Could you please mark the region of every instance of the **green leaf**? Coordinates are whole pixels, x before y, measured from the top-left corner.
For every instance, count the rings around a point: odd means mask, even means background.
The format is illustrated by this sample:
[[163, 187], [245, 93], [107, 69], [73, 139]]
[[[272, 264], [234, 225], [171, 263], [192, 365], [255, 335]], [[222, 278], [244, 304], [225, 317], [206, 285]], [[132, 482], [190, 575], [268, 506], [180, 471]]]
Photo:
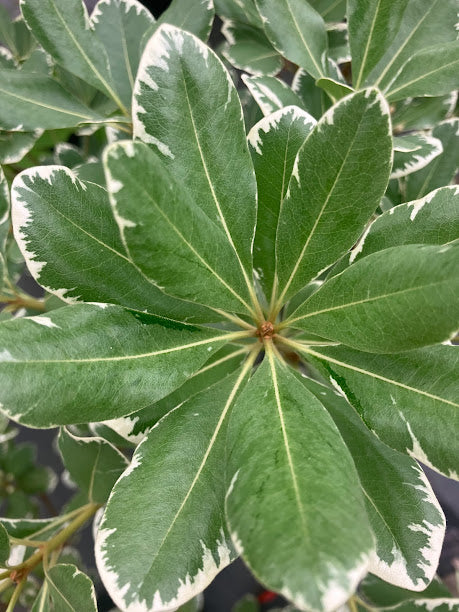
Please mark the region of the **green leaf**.
[[368, 76], [384, 54], [396, 35], [402, 21], [405, 10], [410, 0], [348, 0], [348, 15], [350, 43], [352, 58], [352, 68], [354, 87], [357, 89], [368, 82]]
[[201, 40], [206, 41], [210, 33], [215, 14], [212, 0], [173, 0], [169, 7], [161, 16], [158, 21], [158, 25], [165, 23], [175, 26], [193, 34], [200, 38]]
[[342, 64], [351, 61], [351, 57], [349, 45], [349, 38], [347, 24], [343, 23], [337, 23], [327, 25], [328, 49], [328, 54], [329, 60], [333, 60], [337, 64]]
[[291, 175], [297, 152], [316, 123], [312, 116], [295, 106], [288, 106], [266, 117], [256, 124], [247, 135], [257, 180], [258, 192], [258, 217], [254, 245], [254, 267], [267, 297], [271, 296], [274, 281], [275, 259], [275, 240], [279, 215]]
[[270, 114], [287, 106], [293, 105], [302, 108], [303, 106], [302, 102], [298, 95], [284, 82], [274, 77], [266, 76], [251, 76], [243, 75], [242, 79], [265, 116]]
[[43, 537], [50, 537], [55, 531], [61, 527], [62, 523], [58, 522], [55, 526], [56, 518], [39, 519], [19, 518], [18, 519], [2, 517], [0, 520], [2, 525], [6, 530], [10, 536], [19, 539], [37, 535]]
[[292, 83], [292, 89], [298, 96], [302, 102], [301, 106], [315, 118], [320, 119], [325, 112], [333, 105], [331, 100], [324, 90], [316, 86], [315, 79], [302, 69], [299, 69], [295, 74]]
[[374, 545], [354, 464], [335, 425], [323, 406], [282, 363], [275, 361], [270, 351], [267, 356], [242, 392], [232, 412], [228, 428], [228, 477], [232, 478], [226, 501], [227, 515], [233, 542], [255, 576], [269, 588], [282, 594], [301, 609], [332, 611], [345, 602], [367, 570], [368, 558]]
[[412, 133], [410, 134], [394, 137], [394, 160], [390, 179], [403, 177], [425, 167], [443, 151], [441, 140], [426, 135], [422, 133]]
[[459, 119], [455, 118], [443, 122], [436, 126], [432, 132], [432, 136], [440, 140], [442, 144], [443, 153], [435, 158], [430, 164], [421, 170], [408, 176], [403, 187], [404, 194], [407, 201], [421, 198], [435, 189], [450, 184], [453, 180], [458, 169], [459, 149]]
[[4, 526], [0, 522], [0, 565], [4, 567], [10, 555], [10, 550], [9, 535], [7, 531]]
[[[14, 420], [33, 427], [47, 427], [115, 418], [141, 409], [160, 399], [180, 386], [195, 371], [227, 340], [232, 340], [235, 336], [217, 330], [195, 327], [152, 315], [129, 311], [117, 306], [108, 305], [80, 304], [52, 311], [45, 316], [23, 318], [4, 322], [0, 327], [0, 400], [3, 412]], [[18, 376], [28, 381], [28, 385], [17, 385]]]
[[309, 0], [309, 4], [318, 12], [322, 15], [323, 19], [328, 22], [336, 22], [341, 21], [345, 18], [346, 10], [346, 0]]
[[133, 89], [143, 47], [141, 41], [144, 34], [150, 31], [155, 22], [154, 18], [144, 6], [136, 0], [99, 0], [91, 15], [91, 23], [94, 30], [95, 37], [102, 42], [107, 54], [111, 75], [120, 98], [125, 108], [130, 109]]
[[0, 6], [0, 41], [7, 47], [14, 57], [15, 62], [23, 62], [32, 52], [36, 46], [36, 41], [25, 24], [21, 16], [12, 20], [8, 11], [5, 6]]
[[260, 606], [255, 596], [250, 594], [249, 594], [237, 602], [232, 608], [232, 612], [260, 612]]
[[[279, 293], [279, 304], [283, 303], [334, 262], [352, 246], [362, 232], [367, 221], [378, 205], [386, 188], [392, 161], [392, 147], [390, 131], [389, 112], [386, 102], [376, 90], [370, 89], [344, 98], [324, 115], [299, 151], [279, 219], [276, 247], [277, 270]], [[304, 205], [305, 200], [308, 204], [307, 210]]]
[[453, 346], [439, 346], [393, 355], [378, 355], [360, 352], [344, 347], [321, 347], [317, 349], [305, 349], [304, 354], [321, 362], [329, 376], [335, 380], [349, 401], [360, 413], [367, 426], [375, 432], [381, 440], [393, 448], [409, 455], [451, 478], [458, 479], [457, 466], [459, 448], [457, 435], [458, 417], [457, 403], [458, 391], [457, 369], [459, 365], [459, 352]]
[[377, 548], [369, 567], [370, 572], [397, 586], [415, 590], [423, 590], [433, 578], [437, 568], [445, 531], [445, 520], [440, 506], [424, 473], [415, 460], [393, 450], [381, 442], [367, 427], [345, 400], [329, 388], [309, 378], [301, 377], [303, 383], [326, 408], [333, 419], [354, 461], [365, 497], [367, 511], [377, 543]]
[[128, 111], [121, 101], [117, 89], [118, 85], [114, 80], [110, 70], [108, 56], [103, 44], [95, 35], [84, 4], [81, 0], [22, 0], [21, 5], [22, 13], [27, 24], [36, 38], [46, 51], [52, 56], [56, 63], [102, 92], [112, 99], [123, 112], [128, 116]]
[[84, 105], [67, 93], [57, 81], [45, 75], [20, 71], [0, 70], [0, 124], [2, 129], [18, 131], [33, 131], [37, 129], [53, 129], [77, 126], [83, 124], [105, 122], [104, 117]]
[[320, 14], [315, 11], [308, 2], [301, 0], [254, 0], [263, 21], [263, 26], [268, 37], [280, 54], [301, 67], [317, 79], [326, 75], [326, 66], [327, 36], [324, 22]]
[[14, 131], [10, 132], [0, 130], [0, 164], [15, 164], [21, 161], [24, 157], [34, 146], [37, 140], [42, 134], [42, 130], [36, 130], [32, 132], [20, 132]]
[[[236, 557], [227, 532], [224, 515], [225, 483], [225, 440], [228, 416], [237, 393], [251, 365], [249, 360], [243, 369], [191, 398], [161, 420], [136, 450], [131, 465], [115, 486], [106, 509], [96, 540], [96, 557], [99, 573], [111, 597], [121, 609], [130, 607], [157, 612], [176, 608], [204, 589], [222, 569]], [[127, 504], [136, 506], [136, 519], [134, 524], [126, 511]], [[131, 561], [126, 564], [126, 553]]]
[[196, 37], [172, 26], [162, 25], [150, 40], [142, 58], [136, 83], [133, 106], [134, 137], [148, 143], [159, 153], [172, 174], [190, 190], [196, 202], [211, 220], [221, 225], [229, 242], [237, 254], [247, 285], [252, 286], [252, 245], [255, 227], [256, 209], [256, 184], [244, 129], [241, 106], [236, 90], [227, 71], [216, 55]]
[[138, 444], [143, 439], [162, 417], [181, 405], [186, 400], [216, 383], [239, 367], [243, 358], [247, 353], [246, 348], [238, 349], [234, 346], [227, 345], [212, 355], [211, 359], [192, 375], [178, 389], [152, 405], [134, 414], [105, 422], [110, 427], [128, 441]]
[[167, 168], [156, 154], [145, 143], [124, 141], [113, 145], [106, 150], [104, 157], [108, 189], [115, 213], [122, 231], [122, 237], [129, 256], [147, 278], [161, 286], [167, 294], [213, 307], [247, 314], [251, 312], [250, 297], [236, 253], [229, 242], [220, 223], [209, 218]]
[[434, 344], [448, 340], [455, 335], [459, 327], [459, 296], [459, 279], [457, 272], [459, 261], [459, 246], [410, 245], [397, 246], [368, 255], [326, 282], [292, 314], [288, 324], [331, 340], [340, 342], [357, 349], [374, 353], [396, 353]]
[[114, 218], [106, 190], [92, 183], [82, 183], [70, 169], [57, 166], [45, 166], [27, 170], [17, 176], [13, 184], [13, 211], [15, 236], [32, 275], [47, 291], [70, 303], [78, 300], [114, 303], [140, 310], [182, 320], [209, 320], [209, 311], [190, 303], [183, 302], [167, 296], [139, 270], [129, 257], [122, 242], [119, 228]]
[[410, 244], [445, 244], [456, 240], [459, 236], [459, 187], [452, 186], [439, 188], [421, 199], [394, 207], [377, 218], [369, 227], [367, 231], [351, 253], [349, 263], [375, 252], [394, 246]]
[[[371, 84], [377, 86], [384, 91], [388, 90], [408, 60], [418, 52], [437, 44], [444, 44], [456, 39], [455, 25], [456, 21], [457, 4], [455, 0], [407, 0], [398, 0], [394, 2], [384, 0], [383, 5], [382, 18], [386, 25], [381, 32], [386, 39], [384, 46], [384, 53], [377, 52], [378, 60], [367, 77], [364, 84]], [[353, 28], [350, 27], [351, 50], [354, 58]], [[384, 19], [389, 9], [394, 17], [393, 21]], [[407, 6], [400, 20], [400, 7]], [[380, 33], [375, 31], [375, 42], [379, 39]], [[361, 5], [366, 7], [367, 3], [360, 1]], [[376, 5], [376, 0], [372, 0], [372, 4]], [[354, 34], [358, 27], [357, 22]], [[355, 47], [359, 44], [356, 40]], [[392, 31], [392, 22], [394, 26]]]
[[114, 446], [99, 437], [82, 437], [74, 436], [69, 430], [61, 428], [58, 438], [58, 445], [64, 465], [73, 481], [81, 491], [87, 493], [89, 503], [102, 503], [106, 502], [116, 481], [127, 466], [128, 462], [124, 455]]
[[433, 128], [440, 122], [451, 117], [454, 113], [458, 97], [458, 92], [453, 92], [447, 96], [433, 97], [422, 97], [400, 101], [392, 104], [393, 111], [392, 118], [394, 133], [400, 133], [409, 130], [424, 130]]
[[226, 19], [223, 24], [222, 32], [228, 43], [223, 47], [222, 52], [227, 61], [237, 68], [257, 76], [270, 75], [274, 75], [280, 72], [283, 66], [283, 61], [282, 57], [273, 47], [262, 30], [246, 24]]
[[434, 96], [446, 94], [459, 88], [459, 41], [452, 42], [433, 46], [419, 52], [409, 59], [388, 88], [386, 96], [389, 101], [394, 101], [409, 97], [422, 96]]
[[255, 5], [254, 0], [214, 0], [215, 9], [218, 16], [222, 18], [230, 19], [253, 26], [257, 28], [262, 28], [262, 21]]
[[49, 590], [48, 585], [45, 580], [31, 608], [31, 612], [50, 612], [51, 610], [50, 606], [51, 604], [49, 597]]
[[434, 578], [432, 582], [423, 590], [421, 594], [409, 590], [396, 587], [385, 582], [375, 576], [368, 574], [359, 586], [360, 593], [364, 595], [365, 600], [379, 608], [383, 606], [391, 606], [420, 596], [424, 599], [436, 599], [449, 597], [450, 593], [446, 586], [438, 578]]
[[57, 564], [52, 567], [45, 573], [45, 577], [49, 592], [49, 596], [52, 601], [52, 608], [53, 612], [80, 612], [83, 610], [86, 612], [97, 612], [97, 601], [94, 586], [90, 578], [78, 569], [75, 565], [67, 564]]
[[348, 95], [353, 93], [353, 89], [350, 87], [342, 83], [331, 78], [321, 78], [317, 80], [316, 85], [325, 91], [329, 96], [335, 102]]

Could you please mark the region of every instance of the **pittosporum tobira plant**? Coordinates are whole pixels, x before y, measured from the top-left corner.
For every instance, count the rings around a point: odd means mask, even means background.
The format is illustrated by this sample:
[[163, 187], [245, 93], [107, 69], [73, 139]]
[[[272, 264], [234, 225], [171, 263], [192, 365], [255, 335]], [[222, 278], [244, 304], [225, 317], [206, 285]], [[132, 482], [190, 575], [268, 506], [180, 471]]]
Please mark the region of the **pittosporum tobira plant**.
[[[245, 79], [266, 114], [246, 134], [241, 103], [229, 72], [205, 42], [214, 15], [211, 1], [175, 2], [159, 24], [134, 0], [100, 0], [90, 20], [79, 0], [22, 0], [23, 17], [42, 48], [34, 51], [53, 71], [49, 74], [10, 67], [0, 72], [0, 120], [13, 137], [38, 131], [86, 126], [83, 138], [102, 125], [111, 129], [101, 164], [76, 148], [60, 147], [56, 164], [29, 167], [15, 176], [11, 190], [13, 235], [34, 279], [57, 300], [41, 315], [33, 314], [34, 304], [15, 294], [30, 316], [3, 321], [0, 326], [0, 399], [2, 412], [17, 423], [36, 428], [62, 427], [57, 441], [66, 469], [80, 493], [59, 519], [4, 519], [0, 539], [5, 589], [14, 583], [13, 608], [31, 572], [43, 561], [45, 578], [32, 610], [97, 610], [91, 580], [72, 564], [58, 563], [60, 548], [80, 526], [106, 504], [96, 520], [96, 560], [101, 579], [117, 606], [124, 612], [165, 612], [187, 604], [240, 554], [258, 580], [304, 611], [387, 609], [389, 594], [368, 573], [405, 590], [390, 601], [400, 611], [457, 609], [435, 582], [422, 594], [435, 575], [445, 528], [444, 516], [418, 460], [450, 478], [458, 478], [457, 350], [453, 345], [459, 318], [458, 188], [448, 185], [455, 171], [445, 151], [457, 129], [457, 119], [440, 122], [437, 132], [398, 135], [395, 158], [391, 114], [403, 112], [388, 105], [406, 97], [449, 94], [456, 79], [450, 65], [457, 62], [457, 43], [447, 42], [441, 54], [434, 34], [451, 12], [452, 1], [434, 2], [438, 17], [417, 0], [349, 1], [347, 14], [354, 80], [346, 80], [328, 54], [324, 19], [305, 1], [216, 2], [222, 17], [243, 8], [259, 25], [241, 20], [238, 33], [259, 45], [274, 44], [277, 63], [285, 57], [303, 67], [302, 77], [315, 101], [312, 115], [304, 102], [285, 104], [267, 75]], [[7, 181], [2, 173], [3, 232], [2, 247], [9, 227]], [[438, 18], [437, 26], [428, 26], [434, 47], [425, 49], [424, 20]], [[21, 560], [7, 563], [11, 545], [23, 545]], [[91, 100], [76, 100], [81, 83], [88, 84]], [[118, 449], [138, 443], [131, 460]], [[407, 42], [395, 58], [392, 50], [402, 36]], [[315, 102], [326, 100], [324, 114]]]

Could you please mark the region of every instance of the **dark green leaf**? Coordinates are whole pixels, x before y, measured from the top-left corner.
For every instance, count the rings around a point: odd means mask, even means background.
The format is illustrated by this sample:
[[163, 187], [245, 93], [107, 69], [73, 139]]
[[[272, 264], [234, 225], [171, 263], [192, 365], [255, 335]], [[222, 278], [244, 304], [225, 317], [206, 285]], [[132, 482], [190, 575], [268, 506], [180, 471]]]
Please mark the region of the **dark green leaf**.
[[125, 141], [112, 145], [104, 154], [104, 164], [106, 169], [107, 185], [128, 255], [145, 276], [158, 285], [169, 295], [230, 311], [250, 313], [252, 309], [248, 289], [237, 256], [220, 223], [210, 219], [155, 153], [145, 143]]
[[228, 345], [213, 354], [211, 358], [201, 369], [188, 378], [186, 382], [175, 391], [154, 404], [129, 416], [104, 422], [110, 427], [121, 435], [127, 440], [138, 444], [159, 420], [174, 409], [179, 407], [183, 402], [217, 382], [238, 368], [247, 352], [246, 348], [238, 349], [233, 345]]
[[386, 96], [389, 101], [394, 101], [409, 97], [422, 96], [434, 96], [446, 94], [459, 88], [459, 41], [451, 41], [453, 42], [436, 45], [420, 51], [408, 60], [391, 84], [387, 91]]
[[[100, 527], [96, 542], [96, 558], [99, 571], [112, 599], [123, 609], [129, 607], [156, 611], [173, 609], [182, 604], [205, 588], [220, 570], [230, 563], [236, 556], [229, 538], [224, 520], [225, 479], [224, 464], [227, 417], [250, 364], [250, 360], [245, 368], [193, 397], [166, 416], [137, 448], [131, 465], [115, 486]], [[126, 510], [127, 504], [136, 506], [135, 525]], [[130, 556], [130, 562], [126, 564], [126, 554]]]
[[222, 31], [227, 41], [227, 45], [224, 46], [222, 52], [227, 61], [237, 68], [258, 76], [267, 75], [275, 75], [282, 69], [283, 63], [282, 56], [274, 49], [262, 30], [246, 24], [226, 19], [223, 24]]
[[82, 437], [74, 436], [69, 430], [61, 428], [58, 438], [58, 445], [64, 465], [73, 481], [81, 491], [86, 493], [90, 503], [105, 503], [109, 496], [114, 484], [126, 467], [128, 462], [124, 455], [113, 446], [101, 438], [95, 437]]
[[210, 33], [214, 17], [214, 8], [212, 0], [173, 0], [170, 6], [161, 16], [158, 21], [158, 25], [165, 23], [172, 25], [187, 31], [206, 41]]
[[396, 206], [378, 217], [369, 227], [367, 231], [353, 250], [349, 259], [350, 263], [374, 252], [398, 245], [415, 244], [446, 244], [459, 238], [459, 188], [451, 186], [437, 189], [423, 198], [409, 203]]
[[317, 79], [326, 75], [327, 70], [325, 66], [327, 45], [327, 38], [325, 24], [320, 14], [316, 12], [309, 3], [302, 0], [255, 0], [256, 5], [263, 20], [263, 26], [269, 39], [280, 54], [301, 67]]
[[285, 366], [269, 354], [240, 395], [232, 412], [228, 429], [228, 477], [232, 478], [226, 501], [227, 514], [232, 538], [237, 550], [260, 581], [268, 587], [282, 594], [301, 609], [330, 611], [345, 603], [367, 570], [368, 558], [374, 545], [353, 461], [334, 423], [322, 405]]
[[18, 131], [32, 131], [38, 129], [53, 129], [76, 126], [83, 124], [104, 122], [104, 118], [96, 112], [90, 109], [71, 96], [58, 82], [48, 76], [37, 73], [29, 73], [20, 71], [2, 70], [0, 74], [0, 125], [2, 129]]
[[27, 24], [43, 47], [53, 58], [58, 63], [70, 72], [104, 93], [116, 103], [118, 107], [128, 116], [128, 111], [119, 96], [117, 89], [118, 85], [111, 74], [108, 56], [103, 44], [95, 35], [84, 4], [81, 0], [22, 0], [21, 5], [22, 13]]
[[290, 325], [361, 350], [377, 353], [400, 352], [434, 344], [450, 339], [459, 328], [459, 278], [457, 273], [459, 262], [459, 247], [444, 246], [407, 245], [383, 250], [363, 258], [339, 274], [326, 281], [306, 302], [295, 311], [289, 321]]
[[459, 452], [457, 432], [459, 415], [457, 400], [459, 393], [457, 371], [459, 364], [459, 351], [453, 346], [439, 346], [393, 355], [378, 355], [360, 352], [344, 347], [322, 347], [318, 349], [305, 348], [305, 354], [320, 360], [329, 376], [339, 385], [350, 403], [359, 411], [368, 427], [374, 431], [382, 441], [394, 448], [411, 456], [451, 478], [459, 479], [457, 472]]
[[402, 177], [417, 171], [425, 167], [443, 151], [442, 144], [439, 139], [420, 133], [412, 133], [394, 138], [394, 160], [391, 175], [391, 179]]
[[[344, 98], [324, 115], [299, 151], [279, 220], [276, 243], [277, 272], [279, 292], [279, 304], [283, 303], [335, 261], [355, 243], [378, 204], [386, 188], [392, 161], [392, 145], [390, 131], [389, 112], [386, 102], [376, 90], [370, 89]], [[303, 202], [308, 202], [307, 209]]]
[[162, 25], [150, 40], [142, 58], [135, 89], [133, 108], [134, 136], [148, 143], [159, 153], [172, 174], [190, 190], [195, 201], [212, 221], [221, 224], [229, 242], [236, 252], [247, 283], [252, 287], [252, 245], [255, 227], [256, 205], [256, 184], [244, 129], [241, 105], [235, 88], [228, 73], [216, 55], [196, 37], [172, 26]]
[[125, 108], [130, 109], [133, 89], [143, 47], [141, 43], [143, 35], [151, 29], [155, 22], [149, 11], [137, 0], [100, 0], [91, 15], [91, 21], [94, 31], [95, 37], [102, 42], [107, 54], [112, 79], [116, 85], [116, 89]]
[[122, 242], [119, 228], [114, 218], [106, 190], [92, 183], [82, 183], [70, 169], [57, 166], [45, 166], [24, 171], [15, 180], [13, 185], [15, 237], [23, 253], [30, 271], [35, 280], [56, 296], [71, 303], [78, 300], [114, 303], [182, 320], [209, 320], [209, 311], [195, 305], [174, 299], [166, 295], [139, 270], [129, 257]]
[[458, 169], [459, 163], [459, 119], [455, 118], [443, 122], [436, 126], [432, 132], [433, 136], [441, 141], [443, 149], [443, 153], [435, 158], [429, 165], [415, 173], [408, 176], [403, 187], [405, 201], [418, 200], [435, 189], [450, 184], [453, 180]]
[[287, 106], [293, 105], [302, 108], [303, 106], [301, 98], [283, 81], [274, 77], [268, 76], [255, 76], [249, 77], [243, 74], [242, 79], [265, 116], [270, 114]]
[[67, 564], [57, 564], [50, 568], [45, 574], [45, 578], [52, 604], [52, 608], [53, 612], [97, 612], [97, 601], [94, 586], [90, 578], [78, 569], [75, 565]]
[[0, 130], [0, 164], [15, 164], [21, 161], [27, 153], [31, 150], [42, 133], [41, 129], [33, 132], [25, 132], [11, 131], [11, 132]]
[[364, 494], [368, 514], [377, 543], [376, 553], [371, 560], [369, 571], [392, 584], [417, 591], [425, 588], [433, 578], [437, 568], [445, 531], [445, 520], [440, 506], [424, 473], [415, 460], [393, 450], [381, 442], [366, 426], [346, 400], [328, 387], [308, 378], [301, 377], [302, 382], [328, 410], [353, 458]]
[[312, 116], [297, 107], [288, 106], [264, 118], [253, 127], [248, 135], [249, 143], [257, 179], [258, 193], [258, 215], [254, 246], [254, 268], [268, 300], [271, 296], [274, 281], [275, 261], [275, 241], [279, 215], [291, 175], [297, 152], [316, 123]]
[[7, 531], [4, 526], [0, 522], [0, 565], [4, 567], [5, 563], [8, 559], [10, 555], [10, 550], [9, 535]]
[[299, 69], [295, 74], [292, 84], [293, 91], [298, 95], [302, 102], [301, 106], [315, 118], [320, 119], [325, 112], [333, 105], [331, 100], [324, 90], [316, 86], [315, 79], [302, 69]]
[[331, 99], [335, 102], [348, 95], [353, 93], [353, 89], [345, 84], [335, 80], [331, 78], [319, 78], [316, 83], [317, 86], [325, 91]]

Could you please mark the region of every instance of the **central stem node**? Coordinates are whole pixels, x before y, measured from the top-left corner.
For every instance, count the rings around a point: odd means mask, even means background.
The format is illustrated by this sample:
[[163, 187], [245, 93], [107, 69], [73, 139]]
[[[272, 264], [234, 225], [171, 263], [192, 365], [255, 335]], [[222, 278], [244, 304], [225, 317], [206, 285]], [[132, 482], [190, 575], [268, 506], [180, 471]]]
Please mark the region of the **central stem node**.
[[274, 329], [274, 325], [269, 321], [265, 321], [259, 325], [256, 336], [257, 335], [262, 343], [264, 339], [271, 339], [274, 335], [275, 331]]

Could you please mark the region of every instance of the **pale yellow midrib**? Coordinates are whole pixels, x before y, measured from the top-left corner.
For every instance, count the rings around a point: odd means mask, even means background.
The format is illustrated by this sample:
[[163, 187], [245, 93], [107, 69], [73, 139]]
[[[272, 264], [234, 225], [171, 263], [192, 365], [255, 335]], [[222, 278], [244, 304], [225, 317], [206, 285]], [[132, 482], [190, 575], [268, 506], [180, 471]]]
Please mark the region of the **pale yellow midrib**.
[[297, 318], [291, 319], [285, 322], [285, 325], [294, 323], [301, 320], [322, 314], [328, 312], [344, 309], [362, 304], [384, 299], [388, 299], [394, 296], [425, 289], [426, 288], [450, 283], [450, 279], [439, 281], [396, 291], [392, 293], [379, 295], [336, 306], [309, 313]]
[[369, 50], [370, 48], [371, 40], [373, 36], [375, 26], [379, 11], [381, 0], [378, 0], [377, 3], [374, 16], [371, 25], [370, 30], [361, 63], [359, 73], [358, 73], [355, 85], [355, 89], [359, 89], [361, 81], [363, 72], [368, 55]]
[[436, 69], [425, 73], [418, 77], [412, 80], [407, 82], [395, 89], [387, 91], [387, 97], [391, 96], [395, 93], [404, 89], [421, 80], [430, 76], [431, 75], [441, 71], [455, 64], [459, 63], [459, 59], [457, 59]]
[[7, 95], [29, 104], [33, 104], [50, 110], [82, 119], [91, 122], [100, 120], [96, 117], [94, 117], [83, 115], [75, 111], [70, 111], [41, 102], [30, 98], [24, 97], [18, 94], [0, 88], [0, 92]]
[[167, 354], [219, 341], [230, 341], [237, 338], [244, 338], [249, 337], [248, 332], [234, 332], [236, 333], [224, 334], [196, 342], [151, 352], [138, 354], [110, 357], [100, 357], [76, 359], [63, 359], [23, 360], [19, 359], [9, 360], [4, 360], [0, 361], [1, 365], [8, 364], [16, 365], [21, 364], [39, 364], [44, 365], [62, 363], [85, 363], [112, 362], [141, 359]]
[[427, 397], [435, 401], [439, 401], [455, 407], [459, 408], [459, 404], [438, 396], [432, 394], [428, 392], [424, 391], [385, 377], [361, 368], [345, 363], [333, 358], [301, 346], [297, 345], [297, 348], [302, 352], [310, 354], [320, 359], [323, 359], [332, 363], [357, 372], [366, 376], [368, 376], [399, 387], [411, 392], [414, 392]]
[[150, 573], [153, 565], [177, 520], [188, 500], [195, 486], [199, 479], [214, 445], [227, 414], [233, 402], [239, 388], [252, 367], [261, 348], [261, 346], [255, 346], [243, 367], [229, 395], [206, 450], [200, 465], [192, 482], [182, 502], [166, 532], [157, 550], [154, 555], [149, 569], [146, 575]]
[[307, 527], [307, 523], [302, 502], [297, 478], [292, 459], [289, 442], [284, 419], [281, 400], [278, 385], [276, 368], [274, 358], [274, 354], [271, 345], [267, 344], [266, 347], [266, 353], [268, 357], [272, 374], [272, 378], [276, 401], [276, 405], [278, 412], [286, 454], [293, 485], [296, 500], [304, 534], [307, 539], [309, 539], [309, 535]]
[[[195, 138], [205, 175], [220, 219], [225, 233], [230, 244], [235, 253], [250, 295], [253, 300], [254, 291], [251, 283], [241, 259], [237, 250], [223, 214], [211, 179], [209, 173], [202, 149], [195, 123], [192, 109], [188, 93], [187, 83], [185, 78], [183, 78], [184, 87], [188, 108], [190, 118], [195, 136]], [[254, 299], [254, 305], [258, 302]], [[248, 312], [252, 312], [251, 307]]]
[[321, 78], [325, 76], [323, 71], [317, 63], [305, 39], [293, 12], [291, 8], [289, 0], [286, 0], [287, 7], [294, 23], [295, 27], [299, 34], [308, 54], [312, 61]]

